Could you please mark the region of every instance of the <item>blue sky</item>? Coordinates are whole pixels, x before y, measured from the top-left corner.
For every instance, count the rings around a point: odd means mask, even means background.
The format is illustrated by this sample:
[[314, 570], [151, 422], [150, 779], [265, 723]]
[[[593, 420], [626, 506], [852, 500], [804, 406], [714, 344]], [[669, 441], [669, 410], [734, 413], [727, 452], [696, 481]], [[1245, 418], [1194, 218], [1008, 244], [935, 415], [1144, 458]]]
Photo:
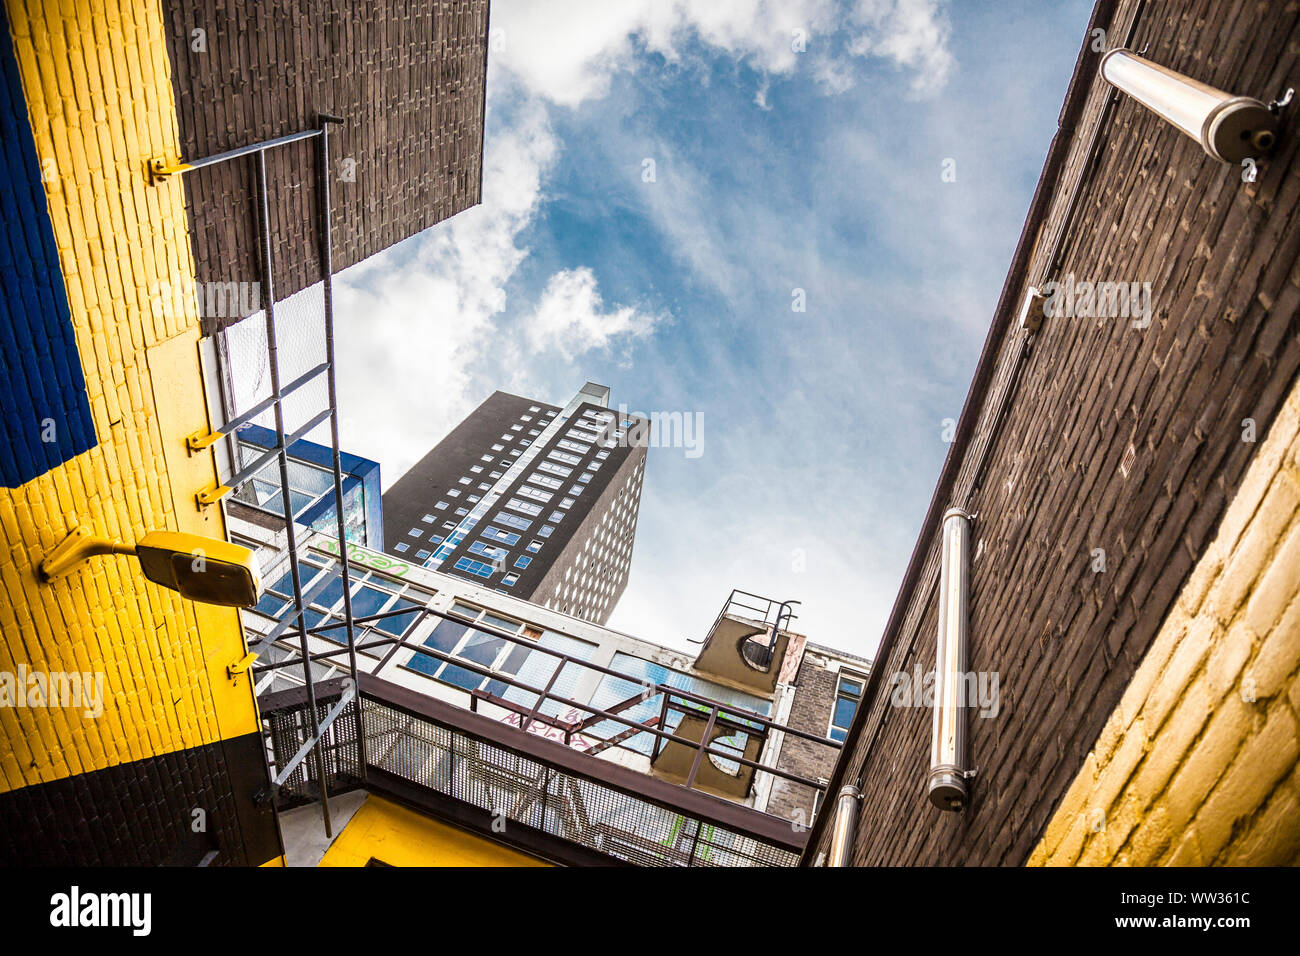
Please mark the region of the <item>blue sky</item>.
[[[492, 13], [483, 204], [342, 273], [337, 302], [343, 447], [381, 462], [389, 485], [496, 387], [562, 405], [587, 379], [611, 386], [613, 402], [637, 411], [699, 413], [703, 438], [697, 458], [680, 448], [651, 448], [630, 580], [610, 626], [677, 647], [702, 634], [733, 587], [803, 602], [799, 624], [816, 641], [869, 655], [877, 644], [945, 455], [943, 421], [959, 414], [1050, 139], [1090, 11], [1089, 1], [791, 0], [495, 2]], [[800, 289], [807, 311], [791, 309]], [[942, 180], [947, 159], [956, 181]]]

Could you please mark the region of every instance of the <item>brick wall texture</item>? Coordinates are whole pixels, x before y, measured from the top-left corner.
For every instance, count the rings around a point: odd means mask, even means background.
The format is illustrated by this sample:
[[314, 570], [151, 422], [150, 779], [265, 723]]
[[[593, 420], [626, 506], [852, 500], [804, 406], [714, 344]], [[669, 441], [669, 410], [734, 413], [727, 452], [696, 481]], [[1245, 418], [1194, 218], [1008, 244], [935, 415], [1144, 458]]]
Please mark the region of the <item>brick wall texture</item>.
[[[1245, 421], [1262, 441], [1294, 387], [1300, 354], [1297, 202], [1300, 198], [1299, 137], [1290, 129], [1253, 180], [1208, 158], [1195, 142], [1127, 96], [1122, 95], [1098, 137], [1095, 164], [1088, 157], [1088, 143], [1110, 89], [1096, 77], [1098, 56], [1085, 40], [1068, 103], [1082, 103], [1058, 135], [1068, 148], [1063, 169], [1043, 182], [1048, 208], [1027, 234], [1028, 270], [1009, 285], [986, 346], [993, 365], [987, 385], [970, 395], [959, 430], [974, 421], [971, 440], [949, 465], [937, 510], [959, 504], [974, 512], [969, 669], [999, 674], [1001, 705], [998, 717], [969, 719], [971, 763], [977, 772], [963, 813], [940, 812], [926, 800], [932, 709], [890, 706], [889, 674], [935, 666], [938, 554], [933, 524], [918, 543], [919, 573], [903, 594], [879, 667], [880, 679], [863, 708], [843, 770], [845, 783], [861, 779], [864, 792], [853, 859], [856, 864], [1022, 864], [1028, 860], [1097, 745], [1112, 715], [1165, 629], [1180, 627], [1174, 604], [1205, 555], [1260, 449]], [[1226, 91], [1270, 99], [1294, 84], [1300, 64], [1300, 5], [1259, 0], [1155, 0], [1147, 4], [1132, 43], [1150, 59]], [[1028, 284], [1043, 282], [1057, 231], [1063, 235], [1059, 278], [1152, 283], [1153, 318], [1146, 329], [1120, 318], [1048, 318], [1014, 379], [1024, 340], [1013, 319]], [[1172, 862], [1231, 852], [1223, 830], [1258, 796], [1260, 820], [1277, 820], [1275, 764], [1250, 770], [1250, 797], [1235, 785], [1197, 811], [1196, 837], [1163, 850]], [[1202, 696], [1211, 736], [1233, 738], [1247, 719], [1256, 730], [1244, 747], [1294, 748], [1294, 714], [1283, 697], [1249, 705], [1220, 686], [1217, 705]], [[1259, 655], [1295, 645], [1265, 629], [1249, 639], [1203, 632], [1217, 616], [1193, 624], [1157, 694], [1160, 700], [1210, 692], [1197, 678], [1197, 651]], [[1265, 516], [1234, 549], [1260, 568], [1248, 572], [1225, 553], [1224, 590], [1293, 553], [1285, 518]], [[1138, 5], [1132, 0], [1097, 5], [1112, 46], [1123, 41]], [[1140, 734], [1123, 738], [1119, 759], [1130, 760], [1143, 747]], [[811, 833], [809, 862], [827, 848], [827, 827]], [[1082, 175], [1078, 208], [1066, 222], [1070, 194]], [[1095, 570], [1098, 548], [1105, 551], [1105, 571]], [[997, 407], [1012, 388], [1000, 426]], [[987, 448], [982, 481], [974, 480]]]
[[[146, 581], [135, 562], [122, 556], [94, 558], [52, 584], [39, 583], [35, 566], [78, 524], [103, 537], [133, 542], [149, 530], [166, 529], [225, 536], [218, 511], [197, 512], [192, 494], [216, 475], [210, 455], [187, 456], [183, 436], [207, 425], [197, 353], [198, 315], [194, 309], [157, 309], [154, 292], [169, 276], [194, 274], [180, 182], [151, 187], [143, 174], [149, 157], [178, 149], [162, 20], [155, 5], [113, 0], [72, 4], [41, 0], [8, 0], [5, 44], [12, 44], [26, 103], [14, 129], [32, 138], [42, 168], [49, 229], [56, 247], [95, 432], [92, 447], [16, 488], [0, 490], [0, 674], [77, 672], [103, 676], [103, 713], [87, 716], [85, 707], [0, 705], [0, 863], [195, 862], [184, 848], [194, 807], [204, 809], [222, 862], [247, 862], [252, 830], [242, 831], [231, 769], [238, 742], [256, 741], [256, 709], [247, 681], [233, 687], [223, 670], [244, 653], [236, 611], [194, 604]], [[37, 242], [38, 223], [26, 222], [9, 240]], [[243, 820], [266, 838], [268, 823]]]
[[1297, 385], [1259, 449], [1209, 548], [1205, 551], [1032, 856], [1031, 864], [1060, 865], [1078, 864], [1300, 865], [1300, 552], [1300, 389]]
[[[812, 648], [806, 648], [798, 668], [787, 726], [798, 730], [823, 736], [827, 735], [841, 671], [830, 667], [830, 659]], [[797, 737], [786, 735], [782, 741], [777, 768], [812, 779], [828, 779], [835, 764], [839, 752]], [[809, 786], [778, 778], [774, 781], [766, 811], [789, 820], [812, 821], [815, 791]], [[864, 661], [853, 671], [865, 678], [869, 665]]]
[[[313, 127], [320, 111], [346, 119], [330, 133], [333, 264], [339, 271], [480, 201], [489, 0], [379, 0], [362, 4], [341, 0], [161, 0], [180, 132], [178, 150], [167, 157], [193, 159]], [[186, 173], [187, 207], [200, 283], [262, 282], [256, 225], [255, 171], [250, 159]], [[282, 299], [321, 280], [317, 139], [267, 152], [276, 300]], [[203, 330], [208, 334], [257, 308], [206, 317]]]

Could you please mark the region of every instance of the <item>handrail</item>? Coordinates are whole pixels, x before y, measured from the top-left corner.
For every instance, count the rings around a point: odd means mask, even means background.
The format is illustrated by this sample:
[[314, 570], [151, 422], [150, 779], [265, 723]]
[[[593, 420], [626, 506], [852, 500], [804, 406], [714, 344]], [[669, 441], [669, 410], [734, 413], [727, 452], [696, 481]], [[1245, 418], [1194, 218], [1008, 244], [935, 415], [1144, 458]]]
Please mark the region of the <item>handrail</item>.
[[[610, 720], [636, 731], [631, 736], [646, 732], [655, 737], [658, 744], [677, 742], [724, 760], [765, 772], [822, 791], [826, 786], [816, 780], [750, 760], [734, 752], [708, 745], [707, 734], [698, 741], [624, 717], [613, 710], [605, 710], [554, 692], [551, 685], [564, 667], [570, 664], [643, 686], [646, 701], [663, 695], [666, 709], [674, 697], [718, 712], [723, 722], [733, 724], [738, 732], [748, 732], [767, 736], [775, 730], [839, 751], [843, 747], [840, 742], [782, 724], [754, 711], [658, 682], [652, 684], [620, 671], [588, 662], [486, 624], [474, 623], [446, 611], [427, 607], [407, 607], [354, 618], [353, 625], [362, 626], [363, 634], [357, 638], [356, 645], [368, 649], [396, 645], [485, 677], [501, 682], [538, 697], [528, 716], [540, 720], [540, 708], [545, 701], [551, 700], [585, 712], [596, 723]], [[546, 687], [535, 687], [520, 680], [515, 676], [414, 642], [413, 629], [427, 617], [436, 617], [555, 658], [556, 666]], [[393, 636], [363, 643], [369, 625], [384, 619], [413, 614], [418, 615], [417, 622], [406, 629], [407, 636]], [[302, 664], [297, 657], [252, 667], [255, 675]], [[342, 646], [310, 655], [309, 659], [314, 662], [346, 653], [349, 648]], [[321, 632], [339, 628], [339, 623], [326, 623], [307, 630], [307, 634], [319, 637]], [[762, 725], [750, 728], [737, 723], [737, 719]], [[685, 707], [677, 703], [670, 708], [685, 713]], [[616, 748], [632, 750], [620, 744], [610, 744]]]

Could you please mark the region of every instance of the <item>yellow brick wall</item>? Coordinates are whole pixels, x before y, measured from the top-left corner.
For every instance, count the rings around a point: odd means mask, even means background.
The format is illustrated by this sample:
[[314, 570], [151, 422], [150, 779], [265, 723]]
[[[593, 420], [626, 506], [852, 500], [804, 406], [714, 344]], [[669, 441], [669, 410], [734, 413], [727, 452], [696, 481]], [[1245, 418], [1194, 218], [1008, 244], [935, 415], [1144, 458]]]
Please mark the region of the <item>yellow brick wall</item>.
[[321, 860], [320, 866], [329, 867], [365, 866], [372, 857], [392, 866], [428, 867], [433, 866], [479, 867], [490, 866], [545, 866], [549, 864], [463, 830], [447, 825], [370, 794]]
[[197, 351], [198, 316], [193, 306], [160, 310], [154, 303], [160, 284], [194, 277], [180, 180], [150, 187], [144, 173], [149, 157], [177, 158], [177, 130], [160, 8], [148, 0], [5, 0], [39, 160], [53, 163], [46, 193], [99, 445], [17, 489], [0, 489], [0, 670], [103, 672], [106, 704], [101, 718], [53, 708], [0, 708], [0, 793], [256, 730], [255, 704], [247, 680], [233, 688], [223, 670], [244, 652], [236, 611], [196, 605], [145, 581], [132, 558], [97, 558], [53, 585], [39, 584], [33, 569], [76, 523], [86, 524], [95, 534], [132, 542], [151, 529], [171, 529], [225, 536], [218, 509], [196, 510], [192, 493], [215, 478], [211, 456], [187, 456], [183, 435], [207, 426]]
[[1178, 600], [1031, 857], [1029, 865], [1300, 865], [1300, 544], [1300, 380], [1260, 447], [1210, 546], [1194, 568]]

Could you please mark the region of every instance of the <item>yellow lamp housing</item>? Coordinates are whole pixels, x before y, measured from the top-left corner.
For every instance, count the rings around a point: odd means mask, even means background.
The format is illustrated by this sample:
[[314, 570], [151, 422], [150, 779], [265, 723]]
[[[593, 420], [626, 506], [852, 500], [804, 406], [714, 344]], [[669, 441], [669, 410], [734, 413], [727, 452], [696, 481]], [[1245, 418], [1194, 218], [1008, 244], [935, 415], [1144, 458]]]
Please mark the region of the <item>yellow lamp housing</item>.
[[251, 607], [257, 603], [261, 590], [261, 580], [255, 554], [249, 549], [220, 539], [180, 532], [156, 531], [148, 533], [134, 547], [92, 536], [82, 527], [78, 527], [38, 565], [41, 579], [48, 582], [67, 573], [87, 558], [98, 555], [117, 554], [135, 555], [140, 562], [142, 571], [149, 580], [173, 590], [190, 600], [226, 606]]
[[134, 551], [148, 580], [177, 591], [190, 600], [213, 604], [241, 607], [255, 606], [260, 596], [261, 582], [255, 555], [250, 549], [220, 539], [180, 532], [156, 531], [149, 533], [137, 543]]

